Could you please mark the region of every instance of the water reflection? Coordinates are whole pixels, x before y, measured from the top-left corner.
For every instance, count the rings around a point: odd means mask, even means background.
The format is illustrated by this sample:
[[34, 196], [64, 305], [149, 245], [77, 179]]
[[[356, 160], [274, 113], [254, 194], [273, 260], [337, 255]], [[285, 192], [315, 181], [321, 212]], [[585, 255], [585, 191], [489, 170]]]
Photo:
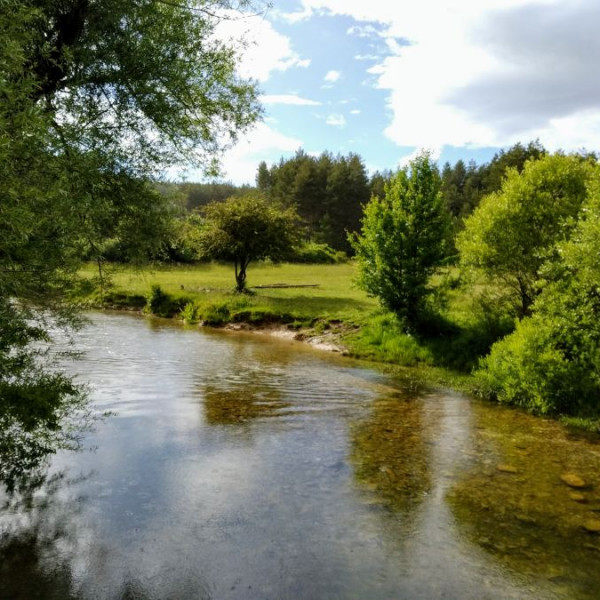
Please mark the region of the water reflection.
[[351, 430], [352, 450], [351, 457], [356, 476], [362, 487], [371, 492], [373, 500], [388, 505], [395, 510], [408, 512], [417, 507], [431, 490], [431, 428], [434, 424], [425, 420], [423, 412], [423, 401], [413, 396], [397, 394], [378, 397], [374, 402], [369, 417], [358, 422]]
[[[72, 484], [62, 472], [53, 476], [37, 475], [22, 483], [18, 490], [3, 494], [2, 501], [0, 551], [0, 597], [15, 599], [33, 599], [42, 598], [71, 600], [77, 597], [73, 590], [73, 584], [70, 562], [74, 555], [74, 548], [77, 537], [73, 529], [81, 508], [75, 503], [70, 510], [65, 510], [65, 503], [58, 499], [59, 494]], [[56, 547], [61, 547], [63, 558], [58, 560], [55, 553]]]
[[[412, 599], [458, 598], [462, 600], [594, 597], [591, 585], [600, 586], [600, 572], [592, 567], [600, 539], [581, 530], [582, 522], [600, 508], [597, 492], [598, 446], [584, 440], [570, 440], [561, 428], [513, 411], [474, 403], [457, 394], [425, 390], [360, 367], [355, 363], [257, 337], [209, 334], [131, 317], [99, 315], [94, 328], [83, 332], [78, 344], [88, 353], [76, 367], [94, 386], [94, 403], [117, 413], [86, 439], [86, 446], [97, 446], [97, 452], [61, 453], [52, 462], [48, 477], [28, 494], [3, 500], [0, 509], [0, 597], [91, 600], [216, 598], [248, 600], [269, 598]], [[579, 492], [585, 501], [575, 501], [560, 476], [563, 471], [577, 474], [592, 486]]]
[[289, 405], [282, 401], [280, 392], [273, 389], [265, 390], [245, 384], [238, 389], [220, 389], [213, 385], [206, 385], [203, 392], [204, 400], [203, 404], [204, 410], [204, 417], [207, 423], [214, 425], [226, 425], [241, 424], [259, 417], [265, 417], [276, 414]]

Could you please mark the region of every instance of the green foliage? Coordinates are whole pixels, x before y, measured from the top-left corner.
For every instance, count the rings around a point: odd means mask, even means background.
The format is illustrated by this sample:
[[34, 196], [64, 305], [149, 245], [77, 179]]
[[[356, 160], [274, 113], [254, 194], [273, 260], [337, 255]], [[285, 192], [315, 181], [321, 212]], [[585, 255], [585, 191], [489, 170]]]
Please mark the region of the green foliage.
[[181, 312], [181, 317], [186, 324], [195, 324], [200, 321], [199, 308], [194, 301], [188, 301], [184, 307]]
[[422, 155], [411, 162], [410, 169], [400, 170], [387, 186], [385, 198], [373, 197], [365, 208], [361, 234], [349, 236], [359, 264], [358, 285], [372, 295], [377, 297], [383, 306], [406, 321], [409, 327], [417, 325], [420, 318], [425, 314], [426, 300], [431, 291], [428, 287], [429, 277], [446, 256], [447, 250], [449, 225], [448, 218], [441, 199], [439, 174], [428, 155]]
[[159, 284], [153, 284], [147, 297], [145, 309], [147, 312], [156, 316], [167, 318], [171, 318], [178, 314], [192, 301], [188, 298], [183, 296], [177, 297], [167, 293], [163, 290]]
[[294, 248], [292, 253], [289, 257], [290, 262], [309, 264], [333, 264], [347, 260], [346, 254], [340, 251], [336, 251], [326, 244], [321, 244], [314, 242], [307, 242], [298, 247]]
[[515, 169], [520, 173], [528, 160], [536, 160], [544, 156], [546, 152], [538, 140], [525, 146], [519, 143], [506, 150], [496, 153], [490, 162], [480, 165], [471, 162], [466, 166], [463, 160], [458, 160], [453, 167], [448, 162], [444, 166], [442, 172], [442, 185], [441, 189], [444, 202], [451, 215], [456, 218], [458, 223], [475, 209], [483, 197], [500, 190], [504, 178], [508, 169]]
[[457, 242], [462, 264], [484, 275], [491, 282], [505, 289], [517, 314], [522, 317], [528, 314], [532, 303], [539, 292], [540, 269], [545, 262], [556, 259], [556, 243], [569, 238], [582, 203], [587, 195], [587, 184], [599, 169], [593, 163], [576, 156], [566, 156], [558, 154], [527, 163], [521, 175], [515, 170], [508, 170], [501, 191], [484, 198], [478, 208], [465, 222], [465, 227], [458, 237]]
[[293, 209], [285, 208], [270, 202], [259, 192], [251, 192], [242, 196], [232, 197], [226, 201], [213, 203], [207, 206], [204, 211], [205, 222], [198, 234], [199, 252], [201, 256], [234, 262], [236, 285], [237, 291], [242, 292], [246, 286], [247, 268], [251, 261], [267, 259], [275, 261], [280, 260], [290, 253], [298, 237], [297, 215]]
[[359, 333], [347, 339], [352, 353], [362, 357], [384, 362], [392, 363], [404, 366], [414, 366], [421, 363], [431, 364], [433, 360], [432, 354], [413, 336], [405, 332], [403, 325], [391, 313], [372, 318], [362, 327]]
[[300, 149], [294, 157], [287, 160], [281, 159], [278, 165], [274, 165], [269, 169], [263, 161], [259, 166], [257, 177], [258, 188], [270, 198], [286, 206], [295, 207], [303, 222], [308, 237], [320, 243], [324, 243], [339, 251], [349, 252], [351, 248], [347, 240], [347, 232], [358, 230], [362, 211], [362, 205], [369, 200], [369, 183], [364, 165], [361, 158], [355, 154], [333, 156], [326, 151], [318, 157], [310, 156]]
[[218, 0], [184, 2], [100, 0], [60, 0], [2, 0], [0, 14], [0, 193], [2, 204], [0, 211], [0, 389], [4, 390], [0, 415], [0, 463], [23, 452], [21, 465], [29, 464], [61, 442], [60, 423], [67, 421], [66, 408], [77, 406], [82, 396], [77, 388], [49, 367], [48, 356], [38, 353], [38, 342], [50, 343], [48, 331], [77, 325], [77, 317], [65, 308], [65, 300], [74, 289], [82, 258], [94, 259], [101, 268], [108, 255], [132, 262], [157, 254], [168, 233], [172, 204], [157, 188], [151, 178], [169, 165], [185, 163], [214, 171], [214, 160], [220, 148], [251, 124], [260, 113], [255, 85], [236, 76], [236, 50], [213, 35], [220, 20], [219, 10], [227, 4]]
[[538, 412], [584, 416], [598, 415], [600, 410], [600, 263], [600, 178], [597, 174], [591, 187], [592, 193], [583, 206], [581, 218], [569, 240], [558, 245], [559, 261], [547, 266], [553, 277], [534, 304], [532, 316], [522, 321], [513, 334], [494, 345], [490, 354], [483, 362], [479, 375], [483, 383], [483, 392], [502, 401], [525, 406]]

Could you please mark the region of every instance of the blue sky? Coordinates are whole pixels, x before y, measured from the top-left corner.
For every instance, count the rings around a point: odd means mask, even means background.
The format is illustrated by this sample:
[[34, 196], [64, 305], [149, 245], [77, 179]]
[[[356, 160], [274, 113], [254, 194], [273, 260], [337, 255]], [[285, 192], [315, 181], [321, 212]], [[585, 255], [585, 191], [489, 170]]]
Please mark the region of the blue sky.
[[550, 150], [600, 149], [600, 37], [596, 32], [600, 21], [599, 0], [381, 0], [276, 0], [263, 16], [225, 22], [219, 35], [245, 38], [249, 44], [242, 54], [240, 73], [257, 81], [263, 95], [264, 119], [223, 157], [224, 179], [239, 183], [253, 183], [258, 163], [263, 159], [270, 165], [302, 148], [309, 153], [358, 153], [370, 171], [398, 168], [422, 149], [428, 149], [442, 162], [460, 159], [486, 161], [499, 149], [538, 138]]

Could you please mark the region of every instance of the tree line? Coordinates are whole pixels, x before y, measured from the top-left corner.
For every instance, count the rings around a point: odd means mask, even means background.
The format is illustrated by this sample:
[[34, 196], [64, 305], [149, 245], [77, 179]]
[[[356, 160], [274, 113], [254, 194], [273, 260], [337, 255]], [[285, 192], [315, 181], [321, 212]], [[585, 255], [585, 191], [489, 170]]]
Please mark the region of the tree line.
[[[320, 252], [322, 260], [328, 261], [338, 251], [351, 256], [356, 252], [347, 236], [359, 230], [364, 208], [372, 196], [383, 197], [386, 187], [395, 175], [391, 169], [368, 174], [363, 160], [358, 154], [336, 155], [326, 151], [317, 156], [310, 155], [300, 148], [292, 157], [284, 158], [269, 166], [264, 160], [258, 165], [255, 186], [245, 185], [239, 186], [226, 182], [192, 183], [161, 183], [158, 188], [172, 199], [176, 220], [159, 253], [154, 257], [167, 261], [184, 262], [197, 260], [201, 257], [194, 249], [197, 244], [191, 233], [190, 224], [199, 224], [198, 216], [207, 205], [258, 190], [272, 203], [287, 208], [294, 208], [298, 213], [304, 242], [325, 246], [335, 252]], [[542, 145], [536, 141], [525, 145], [518, 143], [506, 150], [501, 150], [488, 162], [479, 165], [472, 161], [467, 165], [460, 159], [454, 165], [444, 164], [440, 172], [440, 191], [442, 202], [455, 230], [459, 230], [464, 220], [478, 205], [483, 197], [500, 189], [505, 172], [510, 168], [521, 171], [528, 160], [540, 158], [547, 153]], [[120, 249], [113, 247], [106, 257], [111, 260], [120, 260]], [[302, 260], [303, 253], [287, 254], [290, 260]], [[313, 252], [311, 256], [317, 261], [319, 256]]]

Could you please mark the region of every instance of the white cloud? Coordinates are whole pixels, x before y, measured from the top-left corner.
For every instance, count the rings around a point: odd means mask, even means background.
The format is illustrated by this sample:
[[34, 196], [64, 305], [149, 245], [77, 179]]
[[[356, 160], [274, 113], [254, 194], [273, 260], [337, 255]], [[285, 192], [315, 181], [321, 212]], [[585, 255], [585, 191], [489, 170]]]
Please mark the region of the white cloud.
[[[505, 145], [537, 138], [550, 149], [598, 148], [600, 120], [600, 80], [597, 76], [597, 66], [600, 59], [600, 40], [595, 31], [600, 18], [600, 5], [597, 0], [581, 0], [569, 3], [559, 0], [424, 0], [417, 2], [390, 2], [386, 0], [344, 0], [302, 0], [304, 18], [314, 12], [348, 16], [360, 22], [360, 28], [351, 28], [352, 33], [378, 35], [387, 43], [388, 55], [367, 71], [373, 78], [371, 84], [387, 93], [387, 107], [392, 117], [385, 134], [401, 146], [440, 148], [445, 145], [469, 147]], [[356, 60], [376, 60], [366, 55], [356, 55]]]
[[362, 38], [367, 38], [376, 37], [378, 34], [378, 30], [374, 27], [370, 25], [365, 25], [363, 26], [355, 26], [351, 27], [346, 31], [350, 35], [355, 35]]
[[217, 30], [217, 36], [222, 39], [231, 40], [244, 40], [245, 46], [240, 53], [238, 65], [238, 71], [244, 78], [252, 78], [262, 82], [267, 81], [273, 71], [285, 71], [294, 67], [307, 68], [310, 64], [310, 59], [303, 59], [292, 48], [290, 39], [275, 30], [270, 22], [260, 17], [254, 17], [247, 19], [239, 19], [225, 20], [220, 23]]
[[331, 83], [337, 82], [340, 78], [341, 77], [341, 73], [339, 71], [331, 70], [329, 71], [328, 71], [324, 78], [324, 81]]
[[230, 180], [237, 184], [254, 182], [257, 168], [260, 161], [269, 159], [270, 155], [279, 155], [295, 151], [304, 144], [300, 139], [289, 137], [274, 130], [264, 123], [259, 123], [251, 132], [240, 139], [236, 146], [226, 153], [222, 162], [226, 180]]
[[294, 94], [282, 94], [280, 95], [263, 95], [260, 99], [262, 103], [267, 105], [278, 104], [305, 106], [318, 106], [323, 103], [316, 101], [304, 98]]
[[[241, 136], [236, 145], [225, 153], [221, 158], [222, 179], [232, 182], [237, 185], [254, 183], [258, 165], [263, 159], [268, 162], [284, 154], [291, 154], [303, 145], [303, 141], [297, 138], [293, 138], [278, 132], [262, 121], [251, 131]], [[166, 174], [170, 179], [177, 180], [199, 181], [205, 179], [202, 171], [194, 169], [178, 169], [170, 169]]]
[[433, 161], [437, 161], [440, 157], [441, 149], [439, 148], [417, 148], [412, 152], [408, 154], [401, 157], [398, 162], [398, 167], [402, 168], [407, 167], [409, 163], [420, 155], [424, 153], [428, 153]]
[[357, 115], [361, 113], [361, 110], [357, 109], [354, 109], [350, 111], [350, 114], [355, 115]]
[[346, 125], [346, 121], [343, 115], [337, 114], [333, 114], [328, 116], [326, 120], [326, 124], [331, 126], [342, 127]]
[[354, 59], [358, 61], [373, 61], [380, 60], [381, 57], [377, 55], [373, 54], [368, 54], [364, 55], [358, 54], [354, 56]]

